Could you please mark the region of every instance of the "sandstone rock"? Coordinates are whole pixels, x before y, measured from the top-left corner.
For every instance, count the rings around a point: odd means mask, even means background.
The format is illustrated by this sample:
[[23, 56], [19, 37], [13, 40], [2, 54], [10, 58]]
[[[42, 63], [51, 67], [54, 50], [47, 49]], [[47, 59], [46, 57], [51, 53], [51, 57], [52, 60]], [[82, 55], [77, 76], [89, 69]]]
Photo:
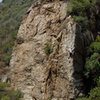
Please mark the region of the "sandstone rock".
[[[83, 62], [84, 56], [84, 52], [85, 46], [83, 36], [84, 38], [86, 37], [82, 35], [80, 27], [75, 23], [71, 17], [67, 17], [66, 11], [67, 3], [63, 1], [55, 1], [53, 2], [44, 4], [39, 6], [31, 7], [31, 9], [28, 15], [24, 20], [21, 25], [17, 36], [17, 40], [23, 40], [20, 42], [16, 43], [16, 44], [13, 50], [12, 58], [10, 62], [10, 73], [12, 86], [16, 89], [21, 89], [21, 90], [24, 94], [24, 100], [50, 100], [48, 99], [57, 100], [58, 97], [59, 99], [60, 100], [72, 100], [79, 95], [83, 95], [83, 86], [82, 78], [81, 74], [83, 70], [84, 60]], [[46, 43], [51, 44], [53, 48], [53, 52], [48, 56], [46, 55], [45, 50], [45, 45]], [[59, 31], [60, 27], [62, 27], [61, 30], [60, 29]], [[61, 26], [63, 25], [64, 27]]]

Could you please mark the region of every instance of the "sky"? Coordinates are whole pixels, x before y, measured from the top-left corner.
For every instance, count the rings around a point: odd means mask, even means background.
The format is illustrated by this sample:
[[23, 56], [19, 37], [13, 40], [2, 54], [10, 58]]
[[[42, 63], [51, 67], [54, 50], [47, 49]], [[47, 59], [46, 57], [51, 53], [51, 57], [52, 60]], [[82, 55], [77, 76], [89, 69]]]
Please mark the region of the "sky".
[[1, 3], [3, 1], [1, 0], [0, 0]]

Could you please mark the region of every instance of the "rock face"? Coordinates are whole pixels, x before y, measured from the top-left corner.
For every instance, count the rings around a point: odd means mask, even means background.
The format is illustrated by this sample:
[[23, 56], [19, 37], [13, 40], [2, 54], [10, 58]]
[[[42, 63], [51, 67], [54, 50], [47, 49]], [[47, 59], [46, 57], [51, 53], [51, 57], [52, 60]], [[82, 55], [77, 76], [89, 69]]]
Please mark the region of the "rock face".
[[[55, 1], [53, 2], [47, 3], [45, 4], [32, 6], [28, 12], [28, 16], [25, 18], [20, 27], [19, 30], [16, 43], [13, 51], [12, 58], [10, 64], [10, 70], [11, 68], [10, 74], [12, 86], [16, 89], [20, 89], [24, 94], [24, 100], [58, 100], [56, 99], [63, 100], [74, 100], [75, 97], [84, 95], [83, 94], [83, 87], [82, 76], [81, 74], [83, 70], [84, 62], [84, 56], [85, 42], [86, 38], [82, 38], [87, 36], [85, 35], [84, 37], [81, 33], [79, 25], [76, 24], [70, 16], [68, 18], [66, 13], [67, 7], [67, 3], [63, 1]], [[92, 36], [90, 36], [90, 40], [92, 40]], [[53, 50], [50, 52], [51, 48]]]

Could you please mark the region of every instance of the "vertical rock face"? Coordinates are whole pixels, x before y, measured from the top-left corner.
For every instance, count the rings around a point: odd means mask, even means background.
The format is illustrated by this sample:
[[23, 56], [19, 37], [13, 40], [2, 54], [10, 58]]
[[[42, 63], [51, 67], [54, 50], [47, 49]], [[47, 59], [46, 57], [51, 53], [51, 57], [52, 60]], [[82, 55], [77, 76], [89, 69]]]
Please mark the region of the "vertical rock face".
[[[71, 17], [66, 17], [67, 3], [62, 1], [54, 1], [54, 2], [43, 4], [44, 5], [32, 6], [31, 9], [27, 12], [29, 13], [22, 23], [19, 30], [16, 43], [13, 51], [12, 58], [10, 64], [11, 74], [10, 74], [12, 86], [16, 89], [20, 89], [24, 94], [24, 100], [55, 100], [59, 99], [60, 100], [73, 100], [75, 97], [84, 95], [83, 94], [82, 87], [83, 87], [81, 74], [83, 69], [84, 61], [83, 59], [84, 55], [84, 40], [80, 31], [80, 27], [75, 23]], [[52, 52], [49, 52], [51, 48], [52, 48]], [[49, 54], [45, 53], [48, 52]]]

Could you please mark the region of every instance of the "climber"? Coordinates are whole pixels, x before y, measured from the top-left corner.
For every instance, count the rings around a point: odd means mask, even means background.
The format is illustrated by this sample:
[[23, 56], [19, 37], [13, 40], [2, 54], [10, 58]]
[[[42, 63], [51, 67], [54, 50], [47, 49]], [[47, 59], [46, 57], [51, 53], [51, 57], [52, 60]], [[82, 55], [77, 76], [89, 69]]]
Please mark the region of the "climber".
[[72, 49], [73, 48], [69, 48], [68, 50], [70, 54], [70, 57], [72, 57], [74, 53], [74, 48]]

